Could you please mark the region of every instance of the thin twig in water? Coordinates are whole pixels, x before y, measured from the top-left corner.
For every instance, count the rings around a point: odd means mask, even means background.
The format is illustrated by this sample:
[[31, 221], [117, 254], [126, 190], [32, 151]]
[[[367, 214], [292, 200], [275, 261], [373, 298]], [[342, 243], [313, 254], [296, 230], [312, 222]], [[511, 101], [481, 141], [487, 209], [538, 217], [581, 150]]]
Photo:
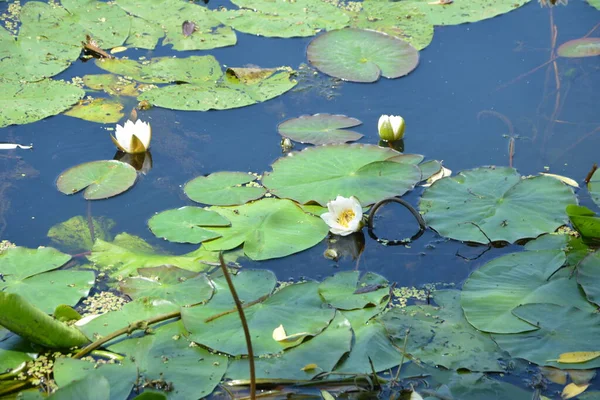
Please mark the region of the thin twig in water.
[[595, 172], [598, 168], [597, 164], [595, 163], [594, 163], [591, 169], [586, 176], [585, 180], [583, 181], [587, 184], [589, 184], [590, 181]]
[[473, 258], [469, 258], [464, 256], [460, 254], [458, 250], [457, 249], [456, 256], [457, 256], [467, 261], [471, 261], [475, 260], [479, 258], [488, 251], [492, 248], [493, 241], [488, 236], [476, 223], [470, 221], [468, 222], [463, 222], [466, 223], [471, 224], [475, 226], [486, 238], [488, 241], [486, 250], [485, 250], [477, 256]]
[[400, 362], [396, 375], [394, 379], [395, 382], [398, 382], [402, 367], [404, 362], [407, 344], [408, 338], [410, 331], [410, 329], [406, 329], [406, 332], [403, 345], [401, 362]]

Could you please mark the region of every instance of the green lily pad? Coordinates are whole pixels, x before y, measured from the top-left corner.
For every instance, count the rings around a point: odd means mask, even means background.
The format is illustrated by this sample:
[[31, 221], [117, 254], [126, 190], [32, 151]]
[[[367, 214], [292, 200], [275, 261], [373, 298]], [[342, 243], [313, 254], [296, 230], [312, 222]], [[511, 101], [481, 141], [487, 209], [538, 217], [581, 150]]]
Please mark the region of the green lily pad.
[[206, 176], [202, 176], [195, 178], [184, 185], [184, 191], [187, 196], [194, 201], [205, 204], [224, 206], [245, 204], [249, 201], [259, 199], [267, 192], [264, 188], [254, 182], [258, 177], [249, 173], [239, 172], [216, 172]]
[[577, 308], [545, 303], [543, 304], [525, 304], [518, 307], [513, 310], [514, 315], [538, 328], [534, 331], [511, 335], [502, 335], [494, 334], [493, 338], [499, 346], [513, 357], [522, 358], [539, 365], [550, 366], [562, 369], [591, 369], [600, 367], [600, 358], [581, 363], [572, 363], [566, 364], [556, 362], [560, 354], [569, 352], [584, 351], [598, 351], [598, 337], [600, 337], [600, 316], [596, 310], [582, 310]]
[[211, 298], [213, 294], [213, 289], [206, 275], [179, 268], [171, 265], [147, 268], [139, 268], [138, 271], [139, 276], [128, 278], [120, 282], [120, 290], [134, 299], [142, 297], [148, 297], [161, 298], [171, 302], [182, 306], [200, 303]]
[[282, 257], [302, 251], [316, 245], [327, 235], [328, 227], [320, 218], [307, 214], [293, 202], [289, 200], [267, 198], [236, 207], [211, 207], [210, 210], [215, 211], [231, 221], [231, 227], [225, 228], [216, 227], [211, 229], [223, 237], [204, 243], [202, 247], [209, 251], [230, 250], [244, 243], [244, 254], [254, 260], [261, 260]]
[[409, 306], [403, 309], [393, 308], [380, 319], [398, 347], [403, 348], [407, 328], [410, 331], [406, 348], [412, 357], [433, 366], [442, 366], [448, 369], [466, 369], [472, 371], [493, 372], [501, 372], [505, 370], [498, 362], [504, 357], [489, 334], [478, 331], [469, 324], [465, 318], [460, 303], [460, 291], [454, 290], [434, 291], [434, 299], [439, 307], [427, 305]]
[[597, 169], [592, 176], [588, 184], [587, 185], [588, 190], [591, 196], [593, 201], [600, 207], [600, 170]]
[[589, 301], [594, 303], [600, 307], [600, 250], [598, 250], [589, 255], [581, 262], [577, 268], [577, 279], [584, 291]]
[[[220, 47], [231, 46], [236, 43], [236, 35], [230, 27], [222, 26], [221, 22], [215, 18], [215, 14], [202, 5], [176, 0], [118, 0], [118, 6], [135, 16], [131, 31], [128, 40], [128, 45], [151, 49], [150, 44], [155, 43], [164, 36], [163, 45], [171, 44], [174, 50], [206, 50]], [[187, 20], [192, 21], [197, 27], [197, 31], [186, 37], [182, 33], [182, 23]]]
[[110, 347], [111, 351], [127, 354], [135, 361], [140, 377], [144, 381], [156, 381], [155, 388], [164, 390], [169, 398], [177, 400], [199, 399], [209, 395], [220, 382], [227, 368], [228, 358], [222, 355], [212, 353], [205, 349], [198, 346], [193, 346], [181, 321], [177, 321], [156, 328], [151, 335], [139, 333], [130, 339], [124, 340]]
[[77, 329], [53, 318], [29, 302], [22, 296], [16, 293], [11, 293], [4, 291], [0, 291], [0, 324], [21, 337], [28, 340], [33, 343], [52, 349], [64, 349], [72, 347], [84, 345], [88, 342], [87, 338]]
[[61, 81], [45, 80], [38, 82], [23, 83], [19, 82], [12, 82], [0, 79], [0, 128], [13, 124], [20, 125], [37, 121], [62, 112], [68, 109], [77, 102], [84, 96], [85, 92], [79, 88]]
[[520, 305], [540, 302], [557, 304], [566, 307], [577, 307], [587, 312], [594, 308], [584, 297], [575, 279], [570, 279], [570, 270], [556, 271], [566, 262], [565, 254], [560, 250], [539, 250], [508, 254], [492, 260], [473, 272], [466, 281], [463, 287], [461, 302], [466, 318], [472, 326], [484, 332], [501, 333], [515, 333], [536, 330], [536, 326], [516, 317], [513, 313], [514, 308]]
[[591, 6], [596, 8], [596, 9], [600, 10], [600, 0], [587, 0], [587, 1]]
[[178, 209], [167, 210], [153, 216], [148, 222], [149, 227], [153, 233], [157, 236], [173, 242], [184, 243], [199, 243], [208, 240], [220, 237], [221, 235], [211, 230], [210, 227], [226, 227], [231, 225], [229, 221], [218, 213], [198, 207], [185, 206]]
[[279, 134], [292, 140], [303, 143], [308, 143], [316, 145], [351, 142], [360, 139], [364, 135], [351, 131], [342, 129], [356, 126], [363, 123], [355, 118], [351, 118], [344, 115], [319, 114], [313, 115], [305, 115], [300, 117], [287, 120], [278, 125]]
[[34, 306], [47, 313], [52, 313], [57, 306], [61, 304], [75, 305], [81, 298], [87, 296], [94, 283], [95, 277], [92, 271], [79, 271], [67, 270], [53, 271], [66, 263], [71, 257], [52, 248], [29, 249], [20, 247], [7, 249], [0, 254], [0, 270], [4, 278], [0, 282], [0, 290], [6, 293], [15, 293], [20, 295]]
[[[255, 357], [256, 379], [271, 379], [309, 380], [322, 373], [331, 371], [343, 355], [351, 350], [352, 332], [349, 321], [338, 312], [327, 328], [323, 332], [295, 347], [285, 350], [279, 357]], [[227, 371], [226, 379], [249, 379], [249, 368], [247, 359], [235, 359], [230, 361]]]
[[379, 305], [385, 298], [389, 296], [390, 291], [387, 280], [378, 274], [369, 272], [359, 278], [359, 271], [349, 271], [345, 272], [340, 272], [324, 280], [319, 287], [319, 292], [326, 302], [338, 309], [344, 310], [361, 309], [369, 305], [374, 306]]
[[70, 384], [75, 381], [79, 381], [83, 379], [95, 379], [105, 378], [110, 384], [110, 400], [126, 400], [131, 392], [136, 382], [137, 376], [136, 366], [131, 362], [127, 360], [123, 360], [120, 364], [100, 363], [96, 363], [72, 358], [62, 357], [55, 360], [53, 371], [53, 376], [57, 385], [61, 388]]
[[202, 263], [204, 261], [213, 263], [218, 261], [218, 253], [206, 251], [204, 247], [183, 255], [172, 255], [159, 252], [140, 238], [126, 233], [122, 233], [117, 235], [113, 241], [109, 242], [97, 239], [88, 258], [92, 262], [103, 271], [107, 271], [112, 277], [124, 277], [137, 275], [137, 268], [156, 267], [164, 265], [173, 265], [185, 269], [198, 272], [210, 269], [210, 266]]
[[235, 0], [231, 1], [241, 9], [236, 10], [219, 10], [214, 12], [214, 17], [218, 19], [224, 24], [228, 25], [239, 31], [255, 35], [271, 37], [284, 37], [282, 38], [312, 36], [321, 30], [339, 29], [347, 26], [349, 19], [341, 9], [330, 3], [326, 2], [306, 0], [298, 0], [291, 2], [283, 0], [272, 1], [268, 0]]
[[595, 215], [597, 214], [585, 206], [569, 205], [566, 208], [567, 214], [575, 230], [580, 233], [584, 240], [591, 242], [600, 242], [600, 218]]
[[[304, 282], [287, 286], [281, 289], [261, 302], [248, 306], [244, 310], [249, 329], [252, 335], [252, 341], [253, 351], [256, 356], [281, 353], [284, 349], [299, 345], [307, 337], [314, 336], [320, 333], [329, 325], [335, 314], [335, 309], [325, 308], [318, 292], [318, 282]], [[187, 329], [192, 333], [191, 337], [193, 341], [216, 351], [233, 355], [243, 355], [248, 353], [244, 336], [239, 334], [243, 329], [237, 312], [228, 313], [206, 323], [206, 319], [220, 313], [209, 303], [205, 305], [182, 310], [182, 318]], [[296, 335], [294, 339], [278, 341], [273, 338], [273, 331], [281, 325], [289, 336]]]
[[61, 388], [48, 397], [49, 400], [64, 400], [77, 399], [100, 400], [111, 400], [111, 390], [109, 382], [104, 376], [100, 375], [101, 376], [88, 376], [80, 380], [75, 381]]
[[[47, 235], [56, 246], [70, 252], [75, 253], [87, 251], [91, 250], [93, 245], [87, 218], [83, 216], [75, 216], [68, 220], [55, 225], [50, 228]], [[103, 217], [92, 217], [91, 222], [93, 227], [94, 237], [106, 241], [113, 240], [110, 231], [116, 224], [114, 220]]]
[[92, 75], [86, 75], [82, 78], [85, 85], [87, 87], [94, 90], [100, 90], [112, 96], [137, 96], [141, 93], [139, 89], [144, 87], [144, 84], [139, 85], [135, 82], [113, 74], [96, 74]]
[[418, 50], [422, 50], [430, 44], [433, 38], [434, 28], [427, 15], [424, 11], [420, 9], [414, 1], [410, 1], [405, 0], [397, 2], [390, 2], [378, 0], [364, 0], [362, 3], [362, 9], [357, 15], [350, 25], [355, 28], [376, 30], [401, 39], [409, 43]]
[[522, 178], [515, 169], [504, 167], [483, 167], [464, 171], [455, 176], [440, 180], [425, 191], [420, 201], [420, 210], [429, 226], [443, 236], [458, 240], [482, 243], [488, 243], [488, 238], [493, 241], [506, 241], [512, 243], [520, 239], [536, 237], [544, 233], [552, 232], [565, 223], [566, 216], [565, 209], [567, 205], [576, 203], [576, 199], [571, 189], [556, 179], [544, 176]]
[[98, 98], [90, 101], [82, 101], [63, 114], [88, 121], [102, 123], [118, 123], [124, 115], [121, 111], [123, 110], [123, 106], [119, 101], [111, 99]]
[[419, 54], [417, 50], [405, 41], [383, 33], [353, 28], [348, 28], [325, 33], [312, 40], [307, 49], [307, 55], [309, 63], [325, 74], [349, 81], [360, 82], [376, 82], [381, 75], [391, 79], [406, 75], [416, 68], [419, 60]]
[[8, 337], [4, 338], [0, 334], [0, 371], [7, 371], [16, 367], [22, 363], [31, 361], [34, 359], [31, 353], [35, 353], [29, 342], [17, 335], [12, 335]]
[[418, 166], [403, 163], [401, 158], [398, 163], [389, 160], [399, 154], [393, 150], [372, 145], [353, 144], [355, 145], [332, 145], [310, 148], [297, 153], [292, 157], [282, 157], [272, 165], [273, 171], [264, 175], [263, 184], [274, 194], [280, 197], [293, 199], [301, 203], [316, 202], [323, 206], [340, 195], [345, 197], [356, 196], [364, 207], [387, 197], [399, 196], [412, 189], [417, 182], [421, 180], [421, 172]]
[[454, 25], [485, 20], [512, 11], [522, 6], [532, 0], [500, 0], [492, 2], [484, 0], [454, 0], [450, 5], [441, 5], [431, 1], [412, 1], [413, 4], [426, 14], [430, 22], [435, 25]]
[[563, 250], [567, 256], [567, 260], [566, 265], [573, 267], [579, 264], [581, 260], [587, 256], [590, 252], [590, 248], [586, 245], [580, 237], [577, 237], [566, 234], [556, 233], [541, 236], [536, 239], [529, 242], [523, 247], [527, 250]]
[[594, 37], [588, 37], [568, 41], [559, 46], [557, 50], [557, 54], [562, 57], [572, 58], [585, 57], [600, 56], [600, 38]]
[[73, 194], [85, 189], [84, 198], [88, 200], [94, 200], [103, 199], [117, 195], [127, 190], [134, 184], [137, 177], [136, 170], [128, 164], [113, 160], [105, 160], [103, 161], [95, 161], [81, 164], [62, 172], [58, 178], [57, 183], [58, 190], [65, 194]]

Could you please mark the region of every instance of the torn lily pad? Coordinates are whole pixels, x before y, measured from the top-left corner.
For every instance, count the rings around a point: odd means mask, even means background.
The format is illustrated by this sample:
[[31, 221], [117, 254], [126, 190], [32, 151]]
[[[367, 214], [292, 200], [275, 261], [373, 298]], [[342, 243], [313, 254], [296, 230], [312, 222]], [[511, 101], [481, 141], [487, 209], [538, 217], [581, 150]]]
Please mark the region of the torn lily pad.
[[261, 197], [267, 192], [265, 188], [256, 183], [257, 176], [249, 173], [239, 172], [225, 172], [216, 172], [206, 176], [200, 176], [185, 184], [184, 191], [189, 198], [199, 203], [213, 205], [225, 206], [246, 204], [249, 201], [257, 199]]
[[307, 57], [311, 65], [315, 67], [325, 74], [345, 80], [356, 82], [375, 82], [382, 76], [392, 79], [406, 75], [416, 68], [419, 60], [419, 52], [408, 43], [393, 36], [378, 32], [353, 28], [348, 28], [325, 33], [312, 40], [307, 49]]
[[317, 145], [340, 143], [355, 141], [363, 137], [363, 135], [353, 131], [342, 129], [354, 127], [363, 123], [360, 120], [343, 115], [335, 115], [323, 113], [324, 114], [306, 115], [300, 117], [287, 120], [278, 125], [278, 131], [281, 136], [289, 138], [297, 142], [306, 143]]
[[151, 231], [157, 236], [173, 242], [182, 243], [198, 243], [220, 237], [222, 235], [211, 230], [212, 227], [226, 227], [231, 225], [228, 220], [216, 212], [197, 207], [186, 206], [178, 209], [167, 210], [155, 215], [148, 221], [148, 225]]

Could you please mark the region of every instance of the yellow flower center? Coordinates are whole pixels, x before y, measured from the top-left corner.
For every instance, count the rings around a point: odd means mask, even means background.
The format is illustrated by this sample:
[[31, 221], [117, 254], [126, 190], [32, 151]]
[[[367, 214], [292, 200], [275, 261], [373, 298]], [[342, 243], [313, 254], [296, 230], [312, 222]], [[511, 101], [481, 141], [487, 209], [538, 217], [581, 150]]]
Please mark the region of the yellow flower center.
[[350, 222], [354, 219], [355, 215], [354, 211], [350, 209], [346, 209], [338, 216], [337, 221], [339, 224], [347, 228]]

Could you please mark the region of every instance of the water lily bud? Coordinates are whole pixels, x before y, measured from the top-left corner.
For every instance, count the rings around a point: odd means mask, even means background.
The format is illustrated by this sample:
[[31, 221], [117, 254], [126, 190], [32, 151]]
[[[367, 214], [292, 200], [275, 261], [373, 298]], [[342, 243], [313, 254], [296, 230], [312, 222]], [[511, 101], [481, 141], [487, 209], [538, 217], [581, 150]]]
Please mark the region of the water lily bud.
[[113, 142], [119, 150], [130, 154], [143, 153], [147, 151], [150, 145], [151, 137], [151, 128], [149, 123], [146, 123], [140, 120], [133, 122], [129, 120], [122, 126], [117, 124], [115, 131], [115, 136], [110, 135]]
[[378, 123], [378, 127], [379, 135], [382, 140], [389, 141], [395, 141], [403, 138], [404, 135], [405, 125], [404, 119], [400, 116], [394, 116], [382, 115], [379, 119]]
[[358, 231], [362, 229], [363, 225], [362, 216], [363, 218], [362, 208], [357, 198], [353, 196], [349, 198], [337, 195], [337, 199], [327, 202], [328, 212], [321, 215], [321, 217], [327, 224], [330, 228], [330, 232], [337, 235], [346, 236]]

